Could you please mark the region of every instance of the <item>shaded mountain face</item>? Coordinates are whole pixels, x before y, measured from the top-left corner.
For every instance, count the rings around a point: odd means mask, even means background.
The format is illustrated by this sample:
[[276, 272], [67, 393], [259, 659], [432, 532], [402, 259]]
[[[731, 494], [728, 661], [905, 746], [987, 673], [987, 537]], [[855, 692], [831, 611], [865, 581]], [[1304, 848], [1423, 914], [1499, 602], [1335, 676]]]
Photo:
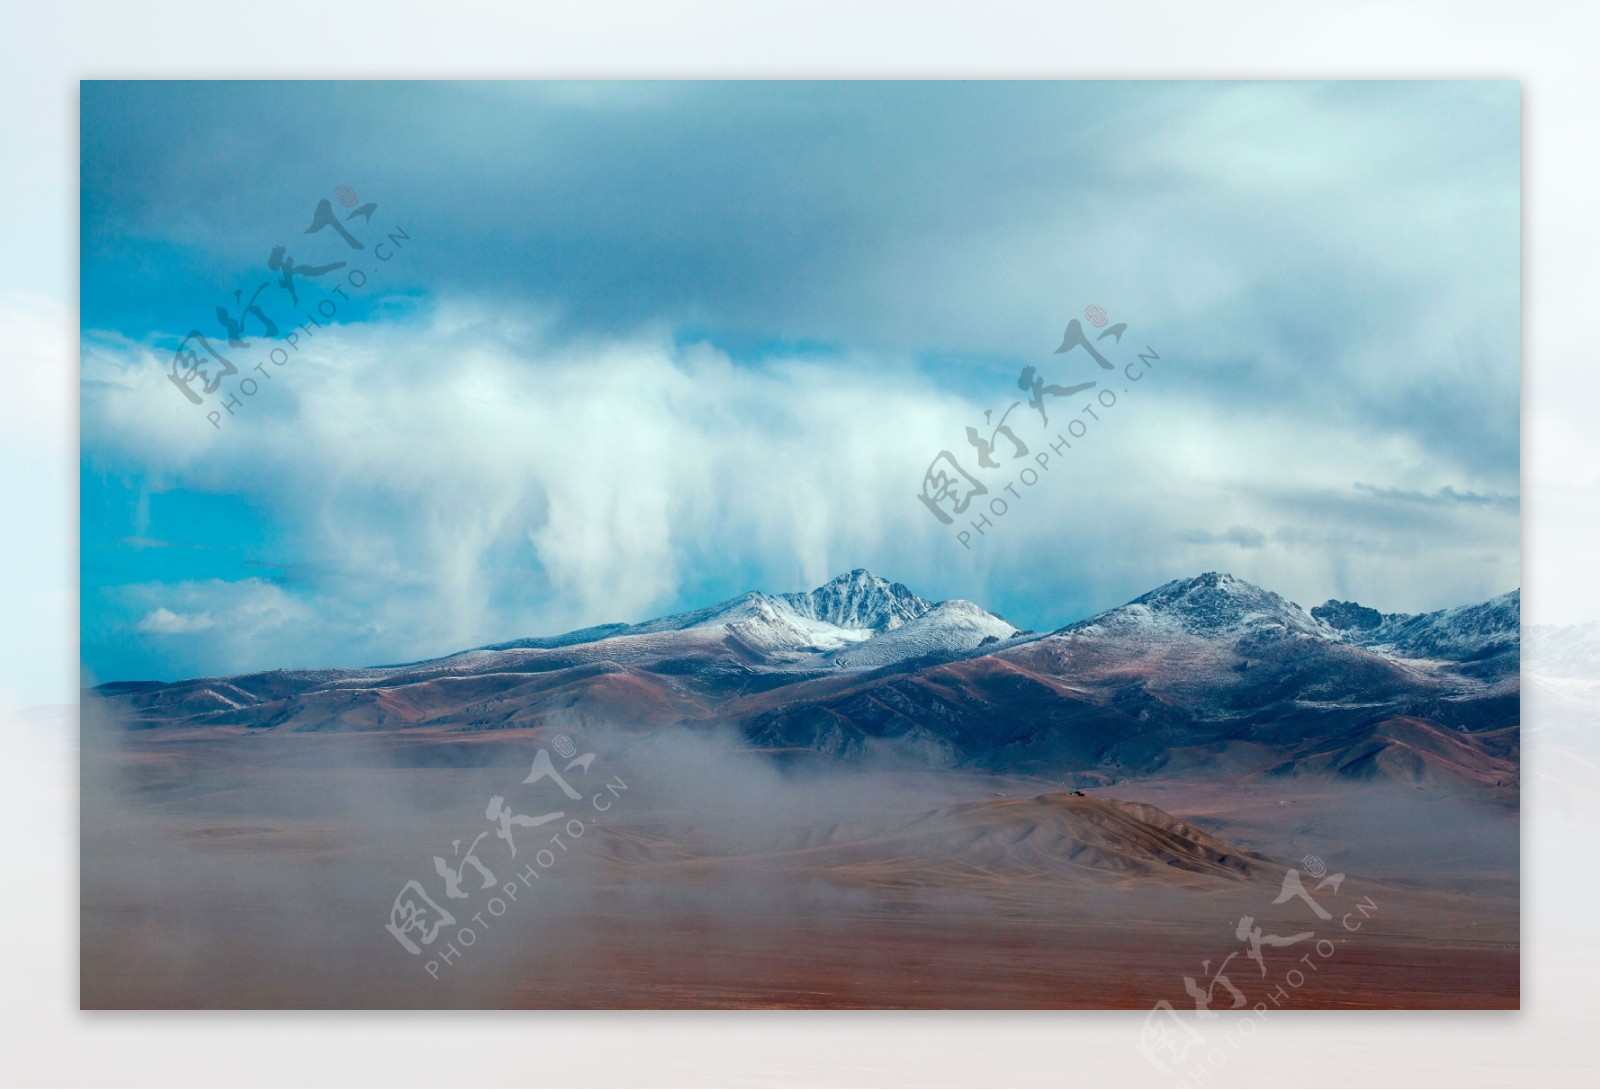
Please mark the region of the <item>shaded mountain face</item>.
[[436, 742], [440, 760], [472, 760], [470, 740], [508, 730], [564, 727], [594, 722], [641, 732], [681, 724], [733, 729], [758, 749], [1073, 776], [1087, 785], [1150, 775], [1209, 777], [1305, 775], [1510, 788], [1517, 782], [1519, 594], [1422, 615], [1385, 615], [1354, 603], [1330, 602], [1309, 612], [1271, 592], [1221, 572], [1170, 582], [1124, 605], [1042, 636], [1024, 632], [969, 601], [934, 603], [859, 568], [805, 593], [745, 595], [699, 611], [486, 647], [433, 661], [366, 670], [279, 671], [224, 679], [109, 685], [93, 691], [135, 726], [210, 730], [387, 731]]
[[1313, 608], [1310, 612], [1312, 616], [1335, 630], [1359, 634], [1371, 633], [1379, 628], [1386, 620], [1400, 615], [1385, 615], [1376, 610], [1356, 603], [1331, 599], [1321, 605]]

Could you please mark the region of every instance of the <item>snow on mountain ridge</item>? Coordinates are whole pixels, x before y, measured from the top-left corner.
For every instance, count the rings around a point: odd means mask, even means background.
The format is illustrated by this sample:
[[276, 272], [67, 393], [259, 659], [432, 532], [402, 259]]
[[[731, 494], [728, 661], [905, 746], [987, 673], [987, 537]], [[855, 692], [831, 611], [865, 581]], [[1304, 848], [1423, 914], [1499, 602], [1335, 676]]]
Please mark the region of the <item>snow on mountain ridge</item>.
[[[1010, 646], [1020, 632], [1001, 618], [963, 599], [932, 604], [906, 587], [857, 568], [808, 591], [777, 594], [751, 592], [708, 607], [629, 625], [601, 625], [564, 635], [502, 643], [466, 655], [593, 646], [594, 653], [623, 658], [657, 654], [658, 641], [697, 633], [717, 645], [728, 639], [773, 667], [868, 669], [939, 653], [981, 653], [980, 648]], [[1419, 615], [1383, 614], [1354, 602], [1331, 601], [1308, 612], [1296, 603], [1227, 573], [1209, 572], [1164, 584], [1123, 605], [1057, 630], [1053, 637], [1103, 635], [1156, 647], [1203, 642], [1250, 658], [1265, 641], [1323, 639], [1362, 648], [1393, 659], [1447, 660], [1462, 663], [1469, 673], [1499, 678], [1517, 670], [1520, 594], [1517, 590], [1486, 602]]]
[[1240, 635], [1263, 629], [1280, 628], [1289, 633], [1308, 636], [1330, 636], [1333, 631], [1298, 606], [1273, 593], [1226, 573], [1208, 572], [1196, 577], [1171, 581], [1125, 604], [1059, 630], [1064, 633], [1100, 632], [1153, 635], [1162, 631], [1210, 637]]
[[[643, 635], [724, 631], [748, 649], [783, 660], [815, 654], [828, 655], [866, 643], [936, 613], [937, 606], [905, 587], [858, 567], [809, 591], [775, 594], [753, 591], [708, 607], [632, 624], [600, 625], [559, 636], [531, 638], [493, 645], [480, 650], [491, 652], [564, 648]], [[978, 646], [984, 636], [1008, 638], [1016, 629], [971, 603], [962, 604], [990, 619], [982, 624], [961, 610], [938, 612], [934, 620], [918, 628], [916, 638], [894, 642], [871, 658], [887, 663], [898, 657]], [[951, 625], [941, 636], [939, 618]]]
[[892, 630], [927, 613], [934, 605], [899, 583], [891, 583], [864, 569], [859, 568], [836, 577], [811, 591], [785, 594], [779, 596], [803, 616], [848, 629]]
[[749, 601], [748, 616], [738, 620], [724, 620], [720, 616], [715, 622], [697, 627], [710, 627], [719, 622], [746, 645], [770, 653], [788, 651], [829, 651], [870, 639], [875, 633], [867, 628], [849, 628], [807, 615], [796, 608], [788, 598], [753, 595]]
[[1015, 637], [1019, 630], [1001, 618], [968, 601], [959, 599], [938, 603], [919, 616], [858, 646], [839, 651], [830, 656], [835, 666], [843, 668], [871, 668], [933, 653], [973, 651], [988, 644], [998, 645]]
[[1480, 603], [1415, 614], [1384, 614], [1356, 603], [1331, 600], [1311, 610], [1314, 617], [1331, 625], [1346, 642], [1411, 658], [1439, 658], [1458, 659], [1483, 658], [1512, 651], [1520, 642], [1520, 588]]

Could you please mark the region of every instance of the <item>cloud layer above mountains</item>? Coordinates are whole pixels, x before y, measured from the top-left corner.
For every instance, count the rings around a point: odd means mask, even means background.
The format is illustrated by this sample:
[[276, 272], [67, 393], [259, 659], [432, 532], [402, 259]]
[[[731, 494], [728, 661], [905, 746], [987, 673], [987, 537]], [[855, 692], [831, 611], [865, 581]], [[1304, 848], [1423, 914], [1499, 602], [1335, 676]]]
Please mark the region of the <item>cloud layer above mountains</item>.
[[[83, 320], [84, 656], [96, 680], [390, 661], [706, 604], [745, 590], [797, 591], [862, 565], [933, 598], [970, 598], [1025, 627], [1053, 627], [1202, 569], [1225, 569], [1310, 605], [1331, 596], [1409, 612], [1483, 599], [1518, 584], [1518, 102], [1515, 84], [1454, 84], [159, 86], [105, 84], [84, 87]], [[176, 340], [259, 269], [271, 245], [300, 238], [310, 204], [348, 181], [416, 240], [219, 431], [164, 376]], [[963, 432], [1019, 399], [1018, 370], [1032, 364], [1052, 383], [1097, 377], [1052, 352], [1066, 323], [1093, 302], [1128, 324], [1122, 359], [1152, 345], [1162, 361], [1085, 435], [967, 549], [915, 497], [940, 449], [973, 463]], [[1050, 429], [1024, 404], [1011, 418], [1036, 455], [1077, 411], [1064, 400]], [[253, 170], [255, 145], [274, 149], [272, 170]]]

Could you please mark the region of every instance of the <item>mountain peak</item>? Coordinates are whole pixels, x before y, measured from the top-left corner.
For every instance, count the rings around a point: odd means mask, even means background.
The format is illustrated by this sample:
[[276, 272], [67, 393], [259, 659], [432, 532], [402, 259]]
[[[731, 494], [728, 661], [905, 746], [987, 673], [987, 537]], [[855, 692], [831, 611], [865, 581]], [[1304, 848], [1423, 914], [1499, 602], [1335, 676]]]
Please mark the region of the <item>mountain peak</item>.
[[861, 584], [875, 584], [888, 582], [867, 569], [858, 567], [834, 577], [813, 590], [820, 591], [831, 587]]
[[1141, 628], [1158, 621], [1177, 625], [1193, 633], [1211, 635], [1231, 630], [1255, 629], [1266, 625], [1298, 632], [1314, 632], [1319, 625], [1296, 604], [1228, 573], [1207, 572], [1198, 576], [1171, 581], [1119, 607], [1070, 627], [1074, 629], [1091, 626], [1135, 624]]
[[1214, 608], [1240, 609], [1254, 607], [1273, 612], [1288, 610], [1299, 613], [1299, 608], [1276, 594], [1227, 573], [1207, 572], [1195, 577], [1171, 581], [1133, 600], [1132, 604], [1148, 605], [1153, 609], [1171, 612], [1202, 613]]
[[811, 591], [785, 594], [780, 597], [802, 616], [848, 629], [891, 630], [926, 613], [934, 605], [899, 583], [892, 583], [863, 568], [856, 568], [832, 579]]

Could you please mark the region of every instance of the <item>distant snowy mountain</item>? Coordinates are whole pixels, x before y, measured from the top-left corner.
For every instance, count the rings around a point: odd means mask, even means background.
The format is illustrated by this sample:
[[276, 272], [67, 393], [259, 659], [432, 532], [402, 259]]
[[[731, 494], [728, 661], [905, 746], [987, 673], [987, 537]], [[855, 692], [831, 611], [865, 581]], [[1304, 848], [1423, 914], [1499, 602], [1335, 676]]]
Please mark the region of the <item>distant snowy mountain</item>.
[[950, 652], [971, 652], [987, 646], [998, 651], [998, 645], [1015, 637], [1019, 631], [1003, 619], [964, 599], [939, 603], [913, 619], [862, 644], [836, 652], [830, 657], [836, 666], [855, 669], [877, 668], [897, 662]]
[[[605, 624], [558, 636], [512, 641], [424, 662], [363, 670], [297, 670], [167, 683], [106, 684], [92, 692], [131, 725], [230, 731], [400, 731], [454, 739], [596, 721], [634, 731], [701, 722], [736, 729], [753, 747], [857, 759], [883, 751], [900, 760], [1079, 776], [1092, 783], [1145, 775], [1390, 777], [1414, 783], [1515, 790], [1520, 717], [1520, 594], [1422, 615], [1384, 614], [1356, 603], [1331, 601], [1311, 611], [1232, 575], [1212, 572], [1167, 583], [1127, 603], [1045, 635], [1024, 632], [970, 601], [929, 602], [906, 587], [857, 568], [804, 593], [746, 594], [706, 608], [632, 624]], [[1582, 663], [1600, 638], [1585, 630], [1552, 642], [1551, 658]]]
[[1311, 610], [1312, 615], [1341, 633], [1344, 638], [1357, 645], [1407, 659], [1438, 660], [1464, 664], [1478, 674], [1516, 673], [1520, 647], [1520, 590], [1515, 590], [1482, 603], [1449, 608], [1423, 614], [1384, 614], [1352, 602], [1330, 601]]
[[926, 614], [934, 605], [900, 584], [879, 578], [863, 568], [855, 568], [810, 591], [776, 595], [753, 591], [708, 607], [633, 624], [605, 624], [559, 635], [494, 644], [479, 650], [502, 651], [566, 647], [663, 632], [730, 631], [753, 648], [768, 651], [830, 651], [882, 635]]
[[780, 597], [802, 616], [844, 629], [888, 632], [927, 614], [933, 605], [901, 584], [889, 582], [859, 567], [809, 592], [785, 594]]
[[1095, 776], [1302, 774], [1506, 788], [1515, 783], [1519, 702], [1513, 627], [1512, 670], [1505, 673], [1499, 647], [1517, 596], [1403, 623], [1404, 647], [1370, 648], [1277, 594], [1222, 572], [1172, 581], [1128, 603], [1042, 636], [1002, 637], [963, 658], [861, 680], [847, 677], [744, 703], [741, 717], [748, 735], [761, 746], [814, 749], [852, 759], [884, 747], [940, 762], [1043, 772], [1074, 768]]
[[1326, 628], [1297, 605], [1229, 574], [1210, 572], [1194, 578], [1172, 581], [1124, 605], [1062, 629], [1064, 633], [1139, 636], [1155, 639], [1179, 633], [1213, 639], [1238, 638], [1268, 630], [1316, 637], [1327, 635]]
[[[825, 665], [809, 656], [835, 656], [831, 662], [842, 665], [839, 653], [873, 641], [876, 649], [869, 655], [850, 654], [850, 663], [882, 665], [908, 657], [975, 648], [985, 636], [1009, 637], [1016, 628], [970, 603], [930, 603], [901, 584], [889, 582], [863, 569], [854, 569], [810, 591], [772, 595], [754, 591], [705, 609], [676, 614], [632, 625], [603, 625], [555, 637], [525, 639], [485, 647], [482, 651], [569, 648], [632, 637], [670, 633], [712, 633], [730, 637], [745, 652], [793, 664]], [[915, 624], [909, 635], [900, 631]]]

